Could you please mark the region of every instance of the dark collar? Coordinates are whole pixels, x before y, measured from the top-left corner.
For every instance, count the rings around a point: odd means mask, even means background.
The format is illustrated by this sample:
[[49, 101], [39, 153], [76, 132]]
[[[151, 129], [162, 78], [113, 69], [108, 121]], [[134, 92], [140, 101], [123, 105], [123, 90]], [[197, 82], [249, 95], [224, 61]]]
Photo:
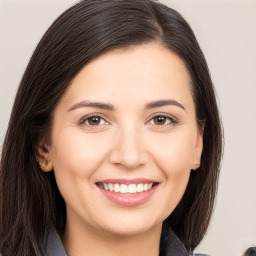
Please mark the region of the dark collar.
[[[162, 230], [160, 246], [160, 256], [190, 256], [190, 255], [187, 251], [184, 246], [168, 225], [164, 224]], [[67, 256], [67, 253], [66, 253], [60, 238], [55, 229], [51, 229], [49, 233], [44, 249], [45, 253], [45, 256]]]
[[164, 222], [163, 224], [161, 236], [160, 245], [160, 256], [189, 256], [192, 254], [189, 254], [184, 246], [177, 236], [173, 232], [168, 224]]
[[55, 229], [51, 229], [47, 238], [46, 243], [44, 247], [44, 255], [47, 256], [67, 256], [67, 254], [65, 250], [61, 240]]

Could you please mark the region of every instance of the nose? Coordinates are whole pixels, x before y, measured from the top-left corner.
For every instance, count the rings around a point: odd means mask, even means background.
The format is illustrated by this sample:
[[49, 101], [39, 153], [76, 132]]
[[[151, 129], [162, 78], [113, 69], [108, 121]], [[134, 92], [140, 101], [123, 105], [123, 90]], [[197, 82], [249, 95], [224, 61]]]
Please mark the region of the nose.
[[139, 131], [135, 131], [135, 129], [131, 130], [133, 129], [126, 128], [126, 129], [117, 133], [113, 143], [113, 146], [110, 153], [109, 158], [111, 163], [117, 165], [123, 166], [125, 168], [130, 169], [134, 169], [145, 164], [147, 164], [146, 163], [148, 159], [148, 154], [144, 145]]

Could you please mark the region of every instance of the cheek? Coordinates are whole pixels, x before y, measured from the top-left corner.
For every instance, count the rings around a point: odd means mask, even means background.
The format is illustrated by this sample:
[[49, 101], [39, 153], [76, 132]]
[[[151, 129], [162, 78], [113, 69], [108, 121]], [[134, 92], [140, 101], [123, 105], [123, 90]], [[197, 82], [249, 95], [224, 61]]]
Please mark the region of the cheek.
[[102, 145], [106, 145], [106, 141], [108, 137], [104, 136], [99, 136], [99, 134], [91, 134], [89, 135], [79, 131], [74, 133], [74, 128], [68, 128], [62, 130], [55, 138], [51, 155], [55, 171], [56, 172], [62, 171], [62, 173], [66, 172], [78, 176], [90, 176], [95, 169], [99, 166], [104, 159], [106, 152], [106, 148]]
[[193, 136], [189, 130], [183, 130], [182, 132], [172, 133], [168, 134], [168, 136], [159, 136], [152, 141], [151, 148], [151, 154], [154, 158], [154, 161], [164, 177], [164, 181], [163, 185], [165, 197], [165, 204], [167, 208], [161, 210], [165, 213], [166, 218], [175, 208], [177, 206], [183, 195], [187, 186], [190, 175], [191, 169], [191, 164], [193, 157], [195, 142], [195, 136]]
[[184, 172], [190, 172], [191, 168], [191, 164], [193, 159], [195, 144], [195, 136], [191, 136], [191, 132], [183, 132], [171, 133], [166, 136], [159, 136], [155, 137], [150, 146], [151, 150], [151, 154], [153, 157], [155, 162], [158, 166], [164, 173], [167, 177], [170, 176], [176, 176], [183, 175]]
[[74, 209], [78, 206], [82, 208], [83, 196], [89, 194], [91, 189], [95, 189], [94, 185], [91, 181], [91, 177], [104, 160], [106, 155], [106, 147], [104, 147], [109, 139], [109, 137], [97, 134], [86, 134], [79, 130], [74, 132], [74, 128], [65, 128], [60, 131], [53, 133], [53, 138], [51, 152], [51, 158], [53, 163], [55, 176], [58, 187], [67, 205]]

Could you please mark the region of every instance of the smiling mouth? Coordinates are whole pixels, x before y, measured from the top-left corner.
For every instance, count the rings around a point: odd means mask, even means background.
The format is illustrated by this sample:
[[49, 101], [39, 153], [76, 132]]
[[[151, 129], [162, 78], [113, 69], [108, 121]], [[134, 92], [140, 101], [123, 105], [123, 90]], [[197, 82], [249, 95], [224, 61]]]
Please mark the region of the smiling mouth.
[[100, 188], [111, 192], [125, 194], [136, 194], [144, 192], [149, 191], [155, 186], [159, 183], [147, 183], [131, 184], [127, 184], [111, 183], [107, 183], [99, 182], [95, 184], [100, 187]]

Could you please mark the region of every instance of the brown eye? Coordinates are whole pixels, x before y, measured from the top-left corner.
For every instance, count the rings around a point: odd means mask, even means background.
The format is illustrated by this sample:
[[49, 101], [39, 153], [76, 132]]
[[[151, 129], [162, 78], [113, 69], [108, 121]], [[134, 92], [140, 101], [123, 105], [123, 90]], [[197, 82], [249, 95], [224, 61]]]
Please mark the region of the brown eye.
[[171, 116], [163, 115], [157, 115], [153, 117], [152, 118], [149, 122], [149, 124], [154, 125], [156, 127], [164, 127], [173, 126], [179, 123], [179, 121], [175, 118]]
[[102, 118], [97, 116], [91, 116], [93, 117], [89, 117], [87, 120], [87, 123], [90, 125], [99, 125], [101, 121]]
[[163, 116], [157, 116], [153, 118], [154, 124], [159, 125], [166, 125], [166, 121], [168, 125], [170, 122], [170, 118]]
[[107, 124], [108, 123], [104, 120], [105, 119], [99, 116], [88, 116], [90, 117], [86, 117], [82, 119], [79, 123], [80, 125], [93, 126], [99, 126]]

